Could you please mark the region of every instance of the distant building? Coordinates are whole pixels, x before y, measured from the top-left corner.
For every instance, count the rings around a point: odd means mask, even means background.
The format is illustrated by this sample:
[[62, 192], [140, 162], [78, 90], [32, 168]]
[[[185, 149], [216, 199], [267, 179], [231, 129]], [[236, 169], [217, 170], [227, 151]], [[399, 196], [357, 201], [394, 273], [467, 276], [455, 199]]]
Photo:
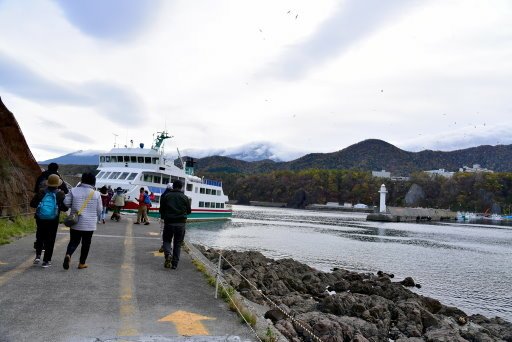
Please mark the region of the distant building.
[[393, 181], [409, 181], [410, 179], [410, 177], [400, 176], [394, 176], [389, 178]]
[[436, 175], [448, 178], [451, 178], [454, 174], [456, 172], [451, 172], [447, 171], [444, 169], [439, 169], [437, 170], [433, 170], [423, 171], [426, 173], [430, 175], [431, 176], [436, 176]]
[[486, 168], [482, 168], [480, 164], [473, 164], [473, 166], [472, 167], [464, 166], [458, 170], [460, 171], [458, 172], [471, 172], [469, 173], [484, 172], [493, 173], [494, 171]]
[[391, 177], [391, 173], [387, 171], [383, 170], [379, 171], [372, 171], [372, 175], [373, 177], [386, 178], [390, 179]]

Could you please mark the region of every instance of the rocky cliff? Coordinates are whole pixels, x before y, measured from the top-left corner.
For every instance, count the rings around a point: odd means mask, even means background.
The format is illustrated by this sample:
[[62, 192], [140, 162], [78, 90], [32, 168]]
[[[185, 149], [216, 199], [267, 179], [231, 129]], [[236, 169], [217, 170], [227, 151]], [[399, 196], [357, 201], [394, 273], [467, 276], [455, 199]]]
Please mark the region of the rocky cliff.
[[23, 214], [31, 211], [28, 203], [33, 195], [33, 187], [36, 179], [41, 171], [27, 144], [23, 134], [13, 114], [6, 107], [0, 97], [0, 216], [2, 217]]

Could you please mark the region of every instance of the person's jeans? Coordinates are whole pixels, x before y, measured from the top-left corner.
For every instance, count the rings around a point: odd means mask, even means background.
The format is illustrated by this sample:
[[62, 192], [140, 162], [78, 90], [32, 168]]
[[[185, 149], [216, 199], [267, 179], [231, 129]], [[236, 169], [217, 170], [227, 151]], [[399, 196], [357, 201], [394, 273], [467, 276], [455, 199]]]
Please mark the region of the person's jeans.
[[163, 236], [163, 244], [164, 254], [166, 258], [171, 255], [171, 241], [173, 245], [172, 248], [172, 265], [177, 266], [179, 261], [181, 248], [181, 243], [183, 242], [185, 235], [185, 223], [165, 223], [164, 227]]
[[68, 245], [66, 254], [71, 256], [74, 252], [80, 243], [81, 242], [82, 244], [80, 258], [80, 264], [85, 264], [89, 251], [92, 238], [94, 231], [85, 231], [77, 230], [70, 228], [70, 241]]

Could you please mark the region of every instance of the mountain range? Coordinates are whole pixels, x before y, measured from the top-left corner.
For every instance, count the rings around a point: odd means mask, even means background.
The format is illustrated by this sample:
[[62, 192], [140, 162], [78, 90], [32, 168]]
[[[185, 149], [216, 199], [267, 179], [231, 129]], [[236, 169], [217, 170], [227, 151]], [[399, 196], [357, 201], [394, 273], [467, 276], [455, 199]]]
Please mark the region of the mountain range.
[[[397, 176], [404, 176], [416, 171], [439, 169], [444, 169], [448, 171], [455, 171], [464, 166], [479, 164], [483, 167], [499, 172], [512, 172], [512, 145], [499, 145], [495, 146], [485, 145], [452, 151], [438, 151], [426, 150], [418, 152], [411, 152], [400, 149], [393, 145], [381, 140], [373, 139], [368, 139], [332, 153], [311, 153], [290, 161], [280, 161], [271, 145], [260, 143], [245, 145], [246, 149], [241, 148], [228, 150], [222, 150], [226, 155], [209, 155], [204, 151], [184, 151], [183, 155], [188, 155], [197, 158], [196, 170], [203, 172], [258, 173], [279, 170], [328, 169], [357, 169], [367, 171], [386, 170]], [[96, 165], [98, 160], [98, 151], [79, 151], [39, 163], [46, 164], [53, 162], [64, 164]], [[274, 157], [273, 161], [270, 156]]]

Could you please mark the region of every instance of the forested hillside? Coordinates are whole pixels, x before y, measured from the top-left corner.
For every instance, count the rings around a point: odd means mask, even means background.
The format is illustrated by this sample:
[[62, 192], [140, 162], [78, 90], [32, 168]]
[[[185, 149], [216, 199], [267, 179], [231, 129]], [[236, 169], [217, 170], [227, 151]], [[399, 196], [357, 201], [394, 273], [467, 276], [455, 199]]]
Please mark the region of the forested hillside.
[[251, 173], [261, 173], [282, 170], [332, 169], [345, 170], [353, 170], [368, 171], [385, 169], [397, 176], [407, 176], [414, 172], [436, 169], [445, 169], [449, 171], [456, 171], [463, 166], [471, 166], [475, 164], [479, 164], [486, 168], [499, 172], [512, 172], [512, 145], [483, 146], [447, 152], [426, 150], [419, 152], [410, 152], [402, 150], [386, 142], [374, 139], [370, 139], [350, 146], [342, 150], [331, 153], [313, 153], [289, 162], [275, 162], [271, 161], [245, 162], [226, 157], [211, 157], [198, 159], [197, 170], [204, 172]]
[[[379, 199], [378, 191], [381, 184], [385, 184], [388, 191], [388, 205], [395, 206], [415, 206], [479, 212], [511, 213], [512, 200], [512, 173], [456, 173], [452, 178], [432, 177], [422, 172], [412, 174], [410, 180], [405, 182], [373, 177], [370, 172], [365, 172], [349, 170], [322, 170], [317, 169], [304, 171], [275, 171], [263, 174], [203, 173], [206, 178], [223, 179], [225, 191], [231, 199], [244, 204], [250, 201], [269, 201], [291, 203], [299, 191], [305, 193], [308, 204], [317, 203], [336, 202], [343, 203], [348, 202], [353, 204], [362, 203], [369, 205], [378, 205]], [[413, 202], [408, 202], [407, 195], [413, 184], [419, 186], [423, 194]]]

